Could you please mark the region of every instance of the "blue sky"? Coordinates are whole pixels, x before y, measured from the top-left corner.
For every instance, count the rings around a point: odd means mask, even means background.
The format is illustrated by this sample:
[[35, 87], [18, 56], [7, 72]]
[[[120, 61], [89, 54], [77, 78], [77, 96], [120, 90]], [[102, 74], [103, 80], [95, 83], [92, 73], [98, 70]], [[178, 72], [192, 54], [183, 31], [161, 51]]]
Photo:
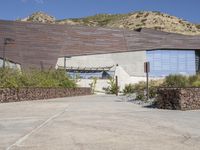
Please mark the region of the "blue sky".
[[109, 13], [111, 14], [132, 12], [142, 10], [155, 11], [159, 11], [167, 13], [184, 19], [196, 23], [200, 23], [200, 0], [0, 0], [0, 19], [9, 20], [14, 20], [18, 18], [22, 18], [27, 16], [34, 12], [39, 11], [43, 11], [51, 15], [56, 17], [57, 19], [72, 18], [82, 17], [87, 16], [94, 15], [100, 13]]

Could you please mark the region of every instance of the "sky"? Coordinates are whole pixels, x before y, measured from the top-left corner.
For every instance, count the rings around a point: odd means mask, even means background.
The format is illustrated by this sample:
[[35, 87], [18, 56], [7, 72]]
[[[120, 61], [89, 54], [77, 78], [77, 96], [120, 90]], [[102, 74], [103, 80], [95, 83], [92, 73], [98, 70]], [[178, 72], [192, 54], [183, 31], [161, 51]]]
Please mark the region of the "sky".
[[103, 13], [115, 14], [122, 13], [126, 13], [138, 11], [159, 11], [170, 14], [189, 21], [195, 23], [200, 23], [200, 0], [0, 0], [0, 20], [14, 20], [25, 17], [37, 11], [42, 11], [47, 13], [53, 16], [57, 18], [55, 19], [76, 18], [83, 17]]

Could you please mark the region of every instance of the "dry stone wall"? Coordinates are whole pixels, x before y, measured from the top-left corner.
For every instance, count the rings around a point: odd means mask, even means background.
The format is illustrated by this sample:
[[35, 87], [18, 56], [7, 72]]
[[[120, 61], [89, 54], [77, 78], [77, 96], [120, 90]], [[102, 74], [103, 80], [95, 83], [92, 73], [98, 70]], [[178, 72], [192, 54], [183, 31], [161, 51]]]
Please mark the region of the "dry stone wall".
[[9, 102], [25, 101], [34, 100], [48, 99], [55, 98], [67, 97], [72, 96], [76, 96], [91, 95], [91, 89], [89, 88], [19, 88], [21, 89], [3, 88], [5, 89], [0, 89], [0, 103]]
[[200, 109], [200, 88], [159, 88], [158, 90], [157, 103], [157, 107], [163, 109], [181, 110], [191, 110]]

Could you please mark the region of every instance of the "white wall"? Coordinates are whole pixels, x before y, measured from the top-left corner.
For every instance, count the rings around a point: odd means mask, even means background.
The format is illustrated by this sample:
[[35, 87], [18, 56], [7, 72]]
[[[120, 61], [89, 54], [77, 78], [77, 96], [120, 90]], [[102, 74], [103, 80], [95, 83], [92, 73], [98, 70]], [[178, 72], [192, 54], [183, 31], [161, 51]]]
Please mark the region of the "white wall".
[[[126, 84], [133, 84], [137, 83], [141, 81], [146, 81], [146, 76], [141, 77], [131, 76], [120, 66], [118, 66], [117, 68], [116, 66], [115, 76], [118, 76], [118, 84], [120, 88], [120, 90], [121, 92], [124, 88]], [[108, 84], [109, 80], [107, 79], [98, 79], [97, 82], [95, 90], [97, 91], [104, 92], [103, 87], [107, 87], [110, 85]], [[88, 85], [94, 81], [91, 79], [81, 79], [77, 82], [78, 86], [83, 87], [90, 87], [90, 85]], [[150, 76], [149, 80], [153, 80], [162, 79], [160, 78], [151, 78]]]
[[137, 83], [141, 81], [145, 81], [146, 79], [146, 77], [142, 76], [137, 76], [139, 77], [135, 76], [131, 76], [124, 70], [122, 66], [118, 66], [117, 68], [116, 66], [115, 76], [119, 77], [118, 78], [118, 85], [120, 86], [120, 90], [123, 90], [126, 84], [130, 84], [130, 83], [132, 84]]
[[[104, 54], [96, 55], [78, 56], [73, 57], [69, 58], [66, 59], [66, 66], [69, 67], [73, 66], [74, 67], [82, 67], [80, 68], [89, 67], [101, 67], [112, 66], [118, 64], [131, 76], [145, 76], [144, 71], [144, 63], [146, 60], [146, 51], [140, 51], [138, 52], [134, 52], [116, 53]], [[64, 58], [59, 58], [57, 64], [57, 66], [64, 66]]]
[[[96, 91], [104, 92], [103, 87], [108, 87], [108, 81], [110, 80], [102, 79], [98, 79], [97, 82], [95, 90]], [[93, 83], [93, 80], [91, 79], [82, 79], [77, 82], [77, 83], [79, 87], [90, 87], [90, 85], [88, 84]]]
[[[16, 64], [12, 62], [6, 61], [5, 64], [6, 67], [9, 67], [15, 69], [21, 69], [21, 66], [18, 64]], [[0, 59], [0, 68], [3, 67], [3, 59]]]
[[[111, 68], [115, 70], [115, 75], [117, 75], [119, 80], [120, 91], [121, 89], [122, 91], [126, 84], [133, 83], [137, 83], [140, 81], [145, 81], [146, 79], [144, 71], [144, 63], [146, 60], [146, 51], [140, 51], [138, 52], [133, 52], [117, 53], [103, 54], [97, 55], [79, 56], [68, 58], [66, 60], [66, 66], [69, 67], [82, 67], [80, 68], [89, 67], [99, 67], [114, 66], [118, 65], [120, 66], [116, 67]], [[108, 85], [108, 80], [104, 80], [100, 79], [97, 81], [97, 85], [96, 90], [101, 91], [103, 87], [107, 87]], [[79, 86], [84, 87], [89, 87], [89, 85], [92, 81], [92, 79], [81, 79], [78, 83]], [[57, 64], [57, 66], [64, 66], [64, 58], [59, 58]]]

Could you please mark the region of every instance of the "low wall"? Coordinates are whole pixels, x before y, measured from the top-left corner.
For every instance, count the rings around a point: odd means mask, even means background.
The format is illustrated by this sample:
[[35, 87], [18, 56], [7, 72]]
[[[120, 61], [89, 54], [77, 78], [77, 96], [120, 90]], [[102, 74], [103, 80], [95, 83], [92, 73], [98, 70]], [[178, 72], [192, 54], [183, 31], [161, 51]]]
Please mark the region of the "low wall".
[[200, 109], [200, 88], [159, 88], [158, 90], [157, 103], [157, 107], [163, 109], [181, 110], [191, 110]]
[[44, 99], [59, 98], [64, 97], [77, 96], [90, 95], [91, 93], [91, 89], [89, 88], [27, 88], [13, 89], [7, 88], [5, 89], [0, 89], [0, 103], [9, 102], [25, 101], [32, 100], [39, 100]]

